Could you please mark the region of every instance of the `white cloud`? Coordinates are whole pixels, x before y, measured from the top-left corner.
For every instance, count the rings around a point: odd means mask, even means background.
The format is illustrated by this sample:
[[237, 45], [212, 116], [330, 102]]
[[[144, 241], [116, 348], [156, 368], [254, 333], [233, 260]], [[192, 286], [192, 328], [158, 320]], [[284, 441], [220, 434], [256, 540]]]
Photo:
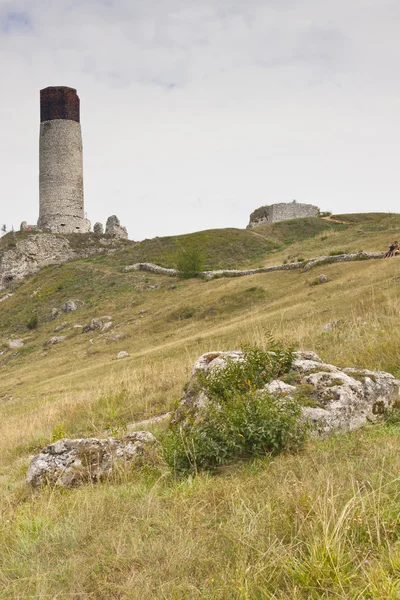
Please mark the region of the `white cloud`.
[[389, 0], [340, 0], [328, 4], [312, 0], [207, 0], [201, 4], [192, 0], [57, 0], [0, 0], [0, 72], [2, 84], [0, 100], [1, 221], [18, 227], [20, 220], [36, 221], [38, 210], [38, 159], [39, 89], [52, 84], [76, 87], [80, 96], [84, 145], [86, 210], [93, 223], [115, 212], [135, 239], [215, 227], [245, 226], [250, 212], [262, 204], [297, 199], [338, 212], [373, 210], [398, 210], [397, 167], [400, 131], [398, 113], [400, 45], [398, 34], [400, 6]]

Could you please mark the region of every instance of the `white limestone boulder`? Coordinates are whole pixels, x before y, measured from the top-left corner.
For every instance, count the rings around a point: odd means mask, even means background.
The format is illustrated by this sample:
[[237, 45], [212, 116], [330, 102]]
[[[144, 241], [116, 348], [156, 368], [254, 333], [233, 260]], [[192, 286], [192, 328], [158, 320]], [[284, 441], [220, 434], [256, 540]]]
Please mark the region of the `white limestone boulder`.
[[128, 434], [121, 439], [111, 438], [102, 439], [94, 438], [72, 439], [65, 438], [57, 441], [47, 446], [31, 460], [26, 479], [27, 483], [35, 487], [45, 484], [50, 484], [65, 488], [72, 488], [88, 482], [97, 482], [112, 474], [121, 465], [138, 463], [149, 453], [156, 448], [157, 440], [149, 431], [137, 431]]
[[[276, 379], [266, 384], [259, 392], [281, 397], [283, 402], [285, 398], [297, 398], [302, 406], [303, 419], [311, 424], [311, 436], [322, 437], [334, 432], [348, 432], [359, 428], [370, 422], [380, 421], [400, 400], [400, 381], [390, 374], [385, 372], [350, 368], [341, 368], [324, 362], [312, 351], [294, 352], [294, 358], [289, 376], [290, 383]], [[194, 364], [191, 378], [186, 386], [178, 406], [171, 420], [172, 424], [185, 422], [189, 410], [192, 417], [197, 418], [211, 400], [202, 389], [197, 374], [225, 368], [228, 361], [242, 361], [246, 358], [241, 350], [225, 352], [217, 351], [204, 354]]]

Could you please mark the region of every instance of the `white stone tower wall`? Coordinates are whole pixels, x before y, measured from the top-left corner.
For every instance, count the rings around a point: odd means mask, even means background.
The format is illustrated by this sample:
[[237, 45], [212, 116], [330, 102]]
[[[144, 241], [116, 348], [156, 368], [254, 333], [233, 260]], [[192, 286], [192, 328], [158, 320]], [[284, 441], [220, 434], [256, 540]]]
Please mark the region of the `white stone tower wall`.
[[82, 137], [80, 123], [71, 120], [57, 119], [43, 122], [40, 127], [40, 164], [39, 168], [40, 202], [39, 227], [44, 230], [60, 233], [75, 233], [86, 232], [90, 230], [90, 222], [84, 217]]
[[44, 88], [40, 92], [40, 115], [39, 182], [40, 204], [38, 225], [40, 229], [54, 233], [84, 233], [90, 231], [90, 222], [85, 218], [84, 205], [83, 178], [82, 138], [80, 122], [80, 102], [76, 89], [62, 86]]

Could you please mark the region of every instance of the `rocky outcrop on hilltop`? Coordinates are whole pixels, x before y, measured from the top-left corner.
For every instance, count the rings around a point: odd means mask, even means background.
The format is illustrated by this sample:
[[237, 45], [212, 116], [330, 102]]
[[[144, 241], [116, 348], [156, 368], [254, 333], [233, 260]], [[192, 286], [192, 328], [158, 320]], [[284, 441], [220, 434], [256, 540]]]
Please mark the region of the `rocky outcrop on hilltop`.
[[[400, 382], [389, 373], [351, 368], [341, 368], [324, 362], [313, 352], [296, 352], [289, 376], [290, 383], [279, 380], [272, 381], [257, 392], [281, 397], [283, 403], [288, 398], [297, 398], [302, 405], [302, 416], [311, 426], [311, 434], [316, 437], [324, 437], [331, 433], [352, 431], [372, 422], [378, 421], [400, 401]], [[241, 350], [224, 352], [217, 351], [202, 355], [194, 365], [191, 378], [172, 419], [172, 424], [185, 423], [189, 413], [191, 421], [201, 418], [203, 409], [212, 401], [198, 385], [198, 373], [224, 369], [230, 362], [244, 361], [244, 355]]]
[[[2, 244], [0, 248], [0, 290], [5, 289], [12, 280], [22, 280], [25, 276], [34, 274], [44, 267], [54, 264], [58, 264], [73, 260], [111, 252], [120, 247], [122, 242], [118, 239], [102, 238], [89, 234], [85, 236], [79, 233], [79, 244], [74, 245], [74, 236], [68, 236], [45, 233], [33, 233], [26, 235], [14, 234], [10, 233], [2, 239]], [[85, 238], [83, 244], [81, 238]]]

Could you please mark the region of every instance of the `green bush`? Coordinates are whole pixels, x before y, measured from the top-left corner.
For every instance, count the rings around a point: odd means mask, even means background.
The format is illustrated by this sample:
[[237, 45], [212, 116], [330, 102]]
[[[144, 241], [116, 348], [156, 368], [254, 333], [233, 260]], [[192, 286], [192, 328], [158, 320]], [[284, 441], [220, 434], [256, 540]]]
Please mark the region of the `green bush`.
[[189, 249], [182, 249], [178, 254], [176, 260], [176, 266], [179, 276], [184, 279], [187, 279], [195, 277], [203, 270], [204, 261], [204, 257], [202, 252], [200, 249], [193, 248]]
[[349, 253], [345, 250], [334, 250], [329, 253], [329, 256], [337, 256]]
[[26, 324], [27, 328], [31, 330], [34, 329], [36, 329], [38, 325], [38, 315], [35, 313], [29, 318]]
[[227, 360], [224, 368], [198, 373], [196, 381], [190, 384], [198, 391], [203, 391], [210, 400], [200, 413], [190, 407], [184, 410], [181, 421], [171, 426], [163, 441], [166, 460], [174, 470], [180, 473], [195, 473], [202, 469], [211, 470], [238, 459], [258, 456], [298, 448], [304, 442], [307, 427], [300, 421], [301, 407], [297, 400], [275, 397], [262, 390], [266, 383], [283, 376], [289, 372], [293, 361], [293, 351], [271, 340], [269, 350], [265, 350], [258, 347], [245, 348], [243, 352], [243, 360], [236, 361], [232, 359]]
[[287, 398], [283, 403], [280, 398], [271, 396], [265, 393], [253, 391], [232, 396], [221, 405], [209, 404], [202, 414], [202, 417], [187, 427], [174, 425], [164, 440], [165, 456], [171, 467], [178, 473], [196, 473], [201, 470], [213, 470], [234, 460], [262, 456], [268, 453], [276, 454], [283, 450], [293, 450], [299, 448], [305, 440], [306, 426], [300, 421], [301, 407], [297, 401]]
[[285, 349], [279, 344], [271, 340], [269, 350], [265, 350], [258, 347], [244, 347], [243, 361], [236, 361], [232, 359], [228, 359], [224, 368], [206, 372], [200, 372], [197, 377], [200, 387], [208, 397], [218, 400], [226, 400], [233, 396], [262, 388], [267, 383], [289, 372], [293, 359], [293, 352], [292, 348]]

